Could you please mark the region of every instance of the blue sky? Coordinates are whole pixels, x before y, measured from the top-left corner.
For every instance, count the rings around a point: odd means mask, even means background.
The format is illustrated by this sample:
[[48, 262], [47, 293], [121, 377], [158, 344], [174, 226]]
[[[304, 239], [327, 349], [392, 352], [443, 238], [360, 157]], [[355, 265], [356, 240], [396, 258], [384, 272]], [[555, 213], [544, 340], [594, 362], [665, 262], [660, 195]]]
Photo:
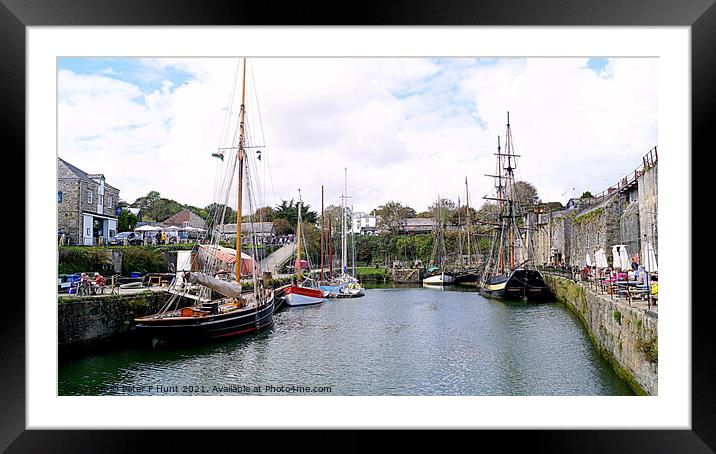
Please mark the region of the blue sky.
[[140, 58], [95, 58], [73, 57], [58, 58], [57, 66], [59, 70], [65, 69], [81, 75], [100, 75], [132, 84], [138, 87], [143, 93], [147, 94], [157, 89], [161, 88], [163, 81], [167, 80], [171, 81], [173, 86], [177, 87], [191, 80], [193, 76], [189, 73], [172, 66], [164, 67], [149, 67]]

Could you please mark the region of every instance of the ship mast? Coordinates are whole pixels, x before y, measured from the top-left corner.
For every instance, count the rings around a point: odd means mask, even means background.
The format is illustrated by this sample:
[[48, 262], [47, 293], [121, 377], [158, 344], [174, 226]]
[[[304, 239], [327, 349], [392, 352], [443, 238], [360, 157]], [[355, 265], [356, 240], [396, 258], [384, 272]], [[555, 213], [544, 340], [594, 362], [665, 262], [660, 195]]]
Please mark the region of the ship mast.
[[333, 217], [329, 216], [328, 221], [328, 244], [329, 266], [329, 277], [332, 278], [333, 276], [333, 253], [332, 230], [332, 218]]
[[344, 168], [344, 184], [343, 203], [342, 226], [342, 243], [341, 255], [342, 273], [347, 275], [347, 214], [346, 210], [347, 190], [347, 168]]
[[509, 110], [507, 114], [506, 151], [508, 163], [506, 168], [507, 174], [507, 184], [508, 210], [509, 219], [508, 219], [510, 247], [510, 271], [514, 270], [514, 248], [513, 225], [512, 225], [514, 217], [513, 206], [514, 200], [513, 173], [511, 149], [511, 135], [509, 117]]
[[238, 182], [237, 205], [237, 219], [236, 242], [235, 278], [237, 283], [240, 283], [241, 271], [241, 228], [242, 206], [243, 166], [244, 168], [244, 132], [245, 110], [245, 90], [246, 68], [246, 58], [243, 58], [242, 101], [241, 102], [239, 124], [238, 163]]
[[467, 260], [467, 264], [468, 268], [472, 266], [471, 263], [471, 241], [470, 243], [471, 227], [470, 211], [469, 202], [469, 194], [467, 177], [465, 177], [466, 197], [467, 226], [467, 253], [468, 257]]
[[324, 279], [324, 254], [325, 256], [324, 247], [324, 236], [325, 238], [324, 231], [325, 224], [324, 205], [324, 188], [322, 184], [321, 191], [321, 263], [320, 280], [323, 281]]
[[498, 136], [497, 171], [498, 191], [497, 195], [499, 206], [499, 213], [501, 229], [500, 234], [499, 253], [499, 266], [500, 274], [504, 273], [504, 251], [503, 244], [504, 222], [504, 201], [502, 181], [502, 156], [501, 151], [500, 136]]
[[300, 188], [299, 191], [299, 198], [297, 206], [298, 210], [297, 229], [297, 282], [300, 286], [301, 274], [301, 223], [302, 219], [301, 214], [301, 205]]

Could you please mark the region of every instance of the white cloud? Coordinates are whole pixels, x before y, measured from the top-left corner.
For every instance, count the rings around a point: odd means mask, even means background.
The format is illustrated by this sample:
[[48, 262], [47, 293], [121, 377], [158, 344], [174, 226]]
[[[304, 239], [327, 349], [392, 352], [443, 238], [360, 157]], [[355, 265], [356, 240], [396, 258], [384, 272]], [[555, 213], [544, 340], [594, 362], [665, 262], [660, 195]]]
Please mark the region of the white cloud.
[[[504, 136], [506, 110], [510, 110], [516, 148], [522, 155], [518, 175], [536, 185], [543, 199], [566, 201], [572, 190], [598, 192], [635, 167], [643, 154], [656, 144], [656, 59], [614, 59], [609, 63], [610, 79], [585, 68], [586, 59], [507, 59], [478, 64], [471, 60], [383, 59], [258, 59], [251, 60], [248, 70], [247, 105], [252, 145], [267, 145], [262, 163], [270, 164], [271, 181], [265, 181], [265, 201], [271, 205], [296, 196], [299, 186], [306, 201], [320, 208], [320, 185], [326, 186], [326, 204], [338, 203], [343, 184], [343, 169], [348, 166], [349, 192], [356, 209], [366, 211], [393, 199], [405, 202], [421, 212], [438, 196], [464, 199], [464, 177], [469, 177], [472, 205], [479, 205], [491, 183], [484, 174], [493, 172], [497, 135]], [[111, 78], [112, 73], [88, 76], [64, 70], [59, 72], [59, 155], [88, 172], [102, 172], [129, 202], [153, 189], [180, 202], [204, 206], [212, 201], [217, 160], [209, 155], [219, 146], [227, 146], [221, 137], [225, 111], [236, 72], [236, 60], [213, 58], [209, 59], [146, 59], [144, 71], [160, 71], [168, 68], [187, 72], [192, 76], [178, 87], [166, 80], [160, 88], [146, 94], [137, 86]], [[255, 78], [261, 122], [259, 118], [252, 74]], [[230, 121], [235, 127], [238, 98]], [[260, 169], [261, 177], [269, 177], [268, 169]]]

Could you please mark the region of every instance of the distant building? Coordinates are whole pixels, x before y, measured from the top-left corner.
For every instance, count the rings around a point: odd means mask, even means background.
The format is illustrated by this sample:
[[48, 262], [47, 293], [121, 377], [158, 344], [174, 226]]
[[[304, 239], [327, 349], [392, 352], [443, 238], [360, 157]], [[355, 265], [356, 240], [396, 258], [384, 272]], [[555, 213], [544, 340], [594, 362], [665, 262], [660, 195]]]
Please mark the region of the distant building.
[[[258, 238], [267, 237], [275, 234], [275, 230], [272, 222], [258, 222], [253, 224], [253, 232]], [[227, 241], [236, 241], [236, 223], [229, 223], [218, 227], [222, 240]], [[242, 237], [248, 238], [252, 231], [252, 227], [251, 223], [241, 223], [241, 227]]]
[[377, 226], [378, 222], [376, 216], [368, 213], [357, 212], [353, 214], [351, 232], [355, 234], [372, 234], [376, 233], [378, 229]]
[[205, 229], [207, 228], [207, 222], [202, 218], [193, 212], [187, 209], [183, 209], [183, 210], [165, 220], [161, 224], [164, 226], [190, 227]]
[[58, 157], [57, 197], [58, 215], [58, 230], [65, 234], [71, 244], [94, 245], [98, 243], [100, 237], [106, 239], [114, 236], [117, 232], [117, 205], [120, 190], [106, 183], [104, 175], [100, 174], [89, 174], [72, 165]]
[[431, 218], [405, 218], [400, 221], [400, 233], [431, 233], [435, 226], [435, 221]]

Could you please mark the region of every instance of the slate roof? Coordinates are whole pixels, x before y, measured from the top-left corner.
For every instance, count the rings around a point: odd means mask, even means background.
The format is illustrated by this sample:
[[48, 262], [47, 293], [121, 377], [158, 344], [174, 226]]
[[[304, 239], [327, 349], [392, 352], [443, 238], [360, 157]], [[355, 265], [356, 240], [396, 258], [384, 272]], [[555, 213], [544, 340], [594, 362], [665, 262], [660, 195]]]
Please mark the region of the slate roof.
[[206, 228], [206, 221], [191, 211], [187, 209], [183, 209], [183, 210], [161, 222], [166, 226], [172, 226], [183, 227], [187, 222], [189, 226], [200, 228]]
[[[86, 172], [58, 157], [58, 161], [64, 165], [67, 169], [79, 179], [86, 182], [91, 183], [97, 184], [97, 182]], [[111, 189], [120, 190], [108, 184], [105, 179], [105, 186]], [[101, 174], [91, 174], [94, 176], [104, 176]]]

